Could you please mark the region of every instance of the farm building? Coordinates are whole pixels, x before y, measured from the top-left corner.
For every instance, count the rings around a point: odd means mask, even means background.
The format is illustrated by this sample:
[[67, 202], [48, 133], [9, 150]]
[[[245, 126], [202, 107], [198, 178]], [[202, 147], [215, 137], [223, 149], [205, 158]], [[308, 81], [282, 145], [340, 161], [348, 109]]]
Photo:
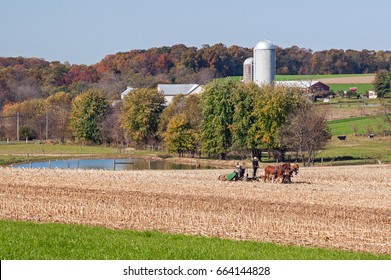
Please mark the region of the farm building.
[[127, 89], [121, 93], [121, 100], [123, 100], [125, 96], [127, 96], [131, 91], [135, 90], [135, 88], [128, 86], [127, 85]]
[[368, 91], [368, 98], [371, 99], [376, 99], [377, 97], [377, 93], [374, 91]]
[[[179, 94], [190, 95], [188, 94], [198, 93], [202, 92], [203, 88], [198, 84], [158, 84], [157, 89], [160, 92], [164, 94], [166, 102], [166, 104], [168, 104], [172, 101], [173, 97]], [[121, 93], [121, 100], [123, 100], [125, 96], [127, 96], [131, 91], [135, 90], [135, 88], [128, 86], [126, 90]]]
[[243, 79], [245, 83], [253, 82], [259, 85], [266, 84], [270, 84], [274, 81], [274, 77], [276, 72], [276, 46], [266, 39], [262, 41], [258, 42], [253, 50], [254, 57], [247, 58], [244, 62], [243, 67]]
[[325, 84], [319, 81], [305, 80], [298, 80], [296, 81], [275, 81], [274, 84], [277, 85], [291, 87], [295, 87], [302, 88], [306, 93], [310, 93], [322, 91], [329, 91], [330, 87]]
[[157, 86], [158, 91], [164, 94], [166, 101], [167, 104], [171, 103], [172, 100], [174, 96], [181, 94], [187, 95], [200, 93], [204, 90], [203, 89], [199, 84], [158, 84], [158, 88]]

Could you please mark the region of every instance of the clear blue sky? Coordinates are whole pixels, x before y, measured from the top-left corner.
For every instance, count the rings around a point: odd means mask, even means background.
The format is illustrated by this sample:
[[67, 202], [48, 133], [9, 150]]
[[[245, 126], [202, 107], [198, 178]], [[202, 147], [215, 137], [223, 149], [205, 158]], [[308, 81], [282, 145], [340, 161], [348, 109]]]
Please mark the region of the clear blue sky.
[[391, 0], [346, 1], [342, 0], [306, 0], [302, 1], [276, 0], [197, 0], [193, 1], [175, 0], [156, 1], [152, 0], [64, 0], [0, 0], [0, 56], [11, 56], [36, 57], [51, 61], [56, 60], [73, 64], [95, 64], [107, 55], [137, 49], [166, 46], [182, 43], [188, 46], [200, 47], [204, 44], [222, 43], [227, 46], [236, 45], [253, 48], [259, 40], [267, 39], [281, 47], [289, 47], [293, 45], [314, 50], [334, 49], [348, 49], [391, 50]]

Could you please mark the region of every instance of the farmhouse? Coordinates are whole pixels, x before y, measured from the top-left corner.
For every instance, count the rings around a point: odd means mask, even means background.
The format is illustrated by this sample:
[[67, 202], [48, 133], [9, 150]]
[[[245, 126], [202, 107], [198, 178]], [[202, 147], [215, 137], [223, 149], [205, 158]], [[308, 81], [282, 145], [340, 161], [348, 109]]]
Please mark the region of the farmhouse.
[[158, 91], [164, 94], [166, 101], [167, 104], [171, 103], [172, 100], [174, 96], [181, 94], [187, 95], [192, 94], [197, 94], [202, 92], [203, 88], [198, 84], [158, 84], [158, 88], [157, 86]]
[[305, 92], [306, 93], [312, 93], [322, 91], [329, 91], [330, 87], [325, 84], [319, 81], [305, 80], [299, 80], [295, 81], [274, 81], [274, 84], [277, 85], [291, 87], [295, 87], [302, 88]]

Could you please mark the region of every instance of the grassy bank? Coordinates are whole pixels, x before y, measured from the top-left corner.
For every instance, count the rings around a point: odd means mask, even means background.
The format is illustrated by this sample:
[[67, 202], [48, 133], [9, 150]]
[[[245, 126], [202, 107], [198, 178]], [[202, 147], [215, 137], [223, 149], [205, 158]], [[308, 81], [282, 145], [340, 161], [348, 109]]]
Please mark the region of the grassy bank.
[[83, 154], [90, 155], [93, 154], [114, 154], [119, 152], [119, 149], [115, 147], [95, 146], [76, 145], [66, 144], [41, 144], [38, 142], [33, 142], [25, 143], [24, 141], [7, 143], [3, 141], [4, 142], [0, 142], [0, 154], [5, 154], [12, 155], [16, 154], [21, 155], [28, 155], [32, 156], [37, 155], [50, 155], [57, 154], [55, 155]]
[[194, 260], [257, 259], [286, 260], [306, 260], [310, 259], [319, 260], [323, 259], [330, 260], [347, 259], [351, 260], [362, 259], [366, 260], [375, 259], [391, 259], [389, 255], [377, 255], [336, 250], [308, 248], [293, 246], [282, 246], [269, 243], [264, 243], [245, 241], [237, 241], [173, 234], [164, 234], [153, 231], [140, 232], [127, 230], [113, 230], [97, 227], [90, 227], [75, 225], [51, 224], [37, 224], [25, 222], [4, 221], [0, 222], [0, 259], [22, 259], [26, 260], [31, 259], [45, 260], [50, 259], [60, 259], [93, 260], [104, 259], [115, 260], [119, 259], [140, 260], [171, 260], [176, 259], [183, 260], [190, 259]]

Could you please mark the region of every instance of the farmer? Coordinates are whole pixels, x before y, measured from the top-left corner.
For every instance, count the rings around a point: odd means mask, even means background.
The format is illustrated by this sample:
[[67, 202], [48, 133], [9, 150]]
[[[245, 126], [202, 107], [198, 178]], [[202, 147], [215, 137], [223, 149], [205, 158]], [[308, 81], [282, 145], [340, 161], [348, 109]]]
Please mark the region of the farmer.
[[253, 178], [257, 177], [256, 176], [257, 169], [259, 168], [259, 162], [257, 157], [254, 157], [252, 162], [253, 172]]
[[246, 169], [241, 166], [243, 165], [239, 163], [239, 162], [237, 162], [235, 168], [235, 173], [237, 174], [237, 178], [240, 179], [244, 176], [245, 170]]

